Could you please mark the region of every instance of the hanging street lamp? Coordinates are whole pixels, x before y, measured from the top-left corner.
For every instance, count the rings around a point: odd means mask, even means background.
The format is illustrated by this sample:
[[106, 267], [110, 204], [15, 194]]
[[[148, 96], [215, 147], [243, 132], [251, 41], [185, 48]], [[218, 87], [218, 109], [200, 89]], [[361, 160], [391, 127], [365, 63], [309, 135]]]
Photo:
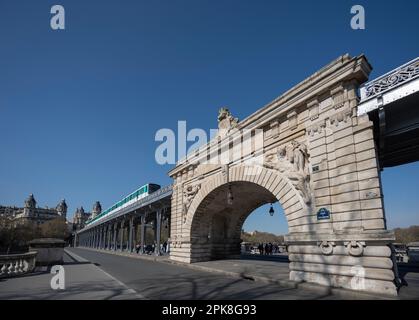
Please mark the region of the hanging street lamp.
[[270, 216], [273, 216], [274, 215], [274, 211], [272, 203], [271, 204], [271, 208], [270, 206], [269, 212]]
[[228, 205], [231, 205], [229, 206], [233, 205], [233, 198], [234, 200], [231, 188], [231, 186], [229, 183], [227, 197], [227, 201]]

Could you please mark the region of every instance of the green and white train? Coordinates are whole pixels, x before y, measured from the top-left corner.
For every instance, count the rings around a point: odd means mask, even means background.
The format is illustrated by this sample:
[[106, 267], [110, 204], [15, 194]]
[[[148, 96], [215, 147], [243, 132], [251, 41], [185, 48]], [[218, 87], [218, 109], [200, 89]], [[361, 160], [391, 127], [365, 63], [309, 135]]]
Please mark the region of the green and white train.
[[87, 221], [86, 225], [102, 220], [104, 217], [109, 215], [117, 211], [130, 205], [156, 191], [162, 187], [160, 185], [156, 184], [149, 183], [149, 184], [144, 185], [128, 195], [121, 200], [116, 203], [112, 206], [102, 212], [94, 218]]

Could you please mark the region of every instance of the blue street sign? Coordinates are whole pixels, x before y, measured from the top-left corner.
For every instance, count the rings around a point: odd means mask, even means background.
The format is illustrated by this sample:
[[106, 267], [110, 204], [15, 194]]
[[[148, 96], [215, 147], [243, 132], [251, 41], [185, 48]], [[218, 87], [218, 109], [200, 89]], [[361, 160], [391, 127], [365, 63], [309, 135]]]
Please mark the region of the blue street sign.
[[330, 219], [330, 211], [325, 208], [320, 208], [317, 213], [317, 220], [323, 220]]

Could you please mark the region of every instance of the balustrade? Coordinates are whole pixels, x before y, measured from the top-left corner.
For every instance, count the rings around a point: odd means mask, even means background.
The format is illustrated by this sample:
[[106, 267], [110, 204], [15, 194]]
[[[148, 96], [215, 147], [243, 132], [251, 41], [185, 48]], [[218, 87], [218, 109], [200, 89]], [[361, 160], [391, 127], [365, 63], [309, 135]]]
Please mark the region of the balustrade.
[[11, 277], [27, 273], [32, 272], [35, 267], [36, 258], [37, 252], [30, 252], [22, 254], [0, 255], [0, 278], [7, 277]]

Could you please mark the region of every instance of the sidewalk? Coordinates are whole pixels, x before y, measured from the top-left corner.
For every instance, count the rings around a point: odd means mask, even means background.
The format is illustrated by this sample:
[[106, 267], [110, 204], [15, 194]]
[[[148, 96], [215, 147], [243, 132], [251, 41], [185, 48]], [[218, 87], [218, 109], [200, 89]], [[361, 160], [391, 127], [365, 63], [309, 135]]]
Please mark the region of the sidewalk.
[[50, 299], [59, 300], [80, 300], [139, 299], [144, 298], [108, 274], [95, 265], [71, 252], [65, 249], [63, 266], [65, 271], [65, 289], [61, 290], [53, 290], [50, 285], [51, 280], [53, 276], [46, 268], [37, 268], [34, 273], [19, 277], [0, 279], [0, 299], [15, 299], [46, 300]]

